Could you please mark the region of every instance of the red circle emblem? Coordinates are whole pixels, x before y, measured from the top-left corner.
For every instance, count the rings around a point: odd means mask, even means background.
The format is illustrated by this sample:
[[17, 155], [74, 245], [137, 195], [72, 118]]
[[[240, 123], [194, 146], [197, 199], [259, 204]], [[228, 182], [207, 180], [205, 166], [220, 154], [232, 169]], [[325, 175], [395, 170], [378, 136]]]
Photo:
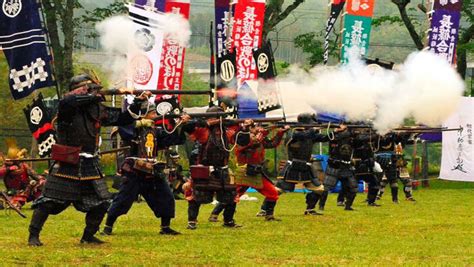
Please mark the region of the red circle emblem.
[[146, 85], [150, 80], [152, 76], [153, 72], [153, 65], [151, 61], [144, 55], [138, 55], [133, 58], [132, 57], [131, 63], [132, 75], [134, 83], [136, 83], [142, 85]]

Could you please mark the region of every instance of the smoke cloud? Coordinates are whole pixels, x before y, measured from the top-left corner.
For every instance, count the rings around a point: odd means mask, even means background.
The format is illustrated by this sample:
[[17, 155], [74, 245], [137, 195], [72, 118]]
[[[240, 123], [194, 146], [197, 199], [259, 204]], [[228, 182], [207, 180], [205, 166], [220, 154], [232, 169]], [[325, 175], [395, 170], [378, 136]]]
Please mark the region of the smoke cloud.
[[[100, 42], [105, 51], [109, 55], [108, 59], [103, 65], [112, 72], [112, 80], [122, 79], [127, 76], [127, 54], [142, 53], [140, 48], [136, 45], [134, 22], [124, 15], [120, 15], [111, 17], [97, 24], [96, 28], [100, 36]], [[158, 26], [155, 31], [162, 31], [164, 38], [170, 38], [183, 47], [187, 47], [191, 36], [190, 24], [182, 15], [178, 14], [166, 13], [158, 17]]]
[[287, 94], [290, 92], [298, 97], [298, 101], [283, 101], [284, 109], [295, 109], [294, 105], [298, 106], [305, 102], [319, 112], [328, 112], [344, 115], [348, 121], [361, 121], [373, 123], [375, 129], [381, 133], [386, 132], [403, 124], [404, 119], [413, 117], [417, 123], [433, 126], [440, 125], [456, 108], [462, 96], [465, 84], [452, 66], [432, 52], [423, 51], [412, 53], [398, 70], [391, 71], [375, 66], [368, 66], [355, 55], [351, 55], [349, 63], [338, 67], [332, 67], [318, 66], [308, 71], [297, 68], [291, 69], [289, 76], [281, 80], [280, 90]]

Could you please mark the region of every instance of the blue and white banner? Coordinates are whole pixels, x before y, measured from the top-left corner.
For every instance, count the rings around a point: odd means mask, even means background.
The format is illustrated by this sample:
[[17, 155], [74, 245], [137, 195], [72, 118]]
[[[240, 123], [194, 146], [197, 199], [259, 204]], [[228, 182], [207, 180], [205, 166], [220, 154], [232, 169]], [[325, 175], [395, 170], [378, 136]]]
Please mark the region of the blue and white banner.
[[34, 0], [0, 0], [1, 7], [0, 16], [0, 48], [4, 53], [8, 62], [9, 68], [9, 83], [11, 92], [14, 99], [18, 99], [23, 98], [31, 94], [34, 90], [55, 85], [52, 74], [50, 65], [51, 57], [48, 52], [46, 35], [41, 23], [38, 3]]

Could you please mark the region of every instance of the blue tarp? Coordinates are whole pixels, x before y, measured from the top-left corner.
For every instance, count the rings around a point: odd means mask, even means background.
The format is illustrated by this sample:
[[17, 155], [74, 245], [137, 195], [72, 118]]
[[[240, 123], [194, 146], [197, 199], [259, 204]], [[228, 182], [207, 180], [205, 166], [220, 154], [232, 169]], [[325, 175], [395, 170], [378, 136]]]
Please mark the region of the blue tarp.
[[237, 99], [239, 107], [238, 108], [238, 114], [239, 118], [243, 119], [248, 118], [264, 118], [265, 114], [259, 113], [258, 108], [258, 104], [257, 97], [247, 83], [243, 83], [238, 91], [238, 95]]

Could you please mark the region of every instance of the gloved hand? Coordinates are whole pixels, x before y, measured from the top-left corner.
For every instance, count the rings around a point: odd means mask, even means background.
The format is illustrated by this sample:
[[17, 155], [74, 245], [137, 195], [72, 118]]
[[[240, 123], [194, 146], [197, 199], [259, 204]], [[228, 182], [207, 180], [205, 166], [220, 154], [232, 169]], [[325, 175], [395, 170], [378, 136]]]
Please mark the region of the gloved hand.
[[143, 127], [152, 127], [154, 125], [154, 121], [149, 119], [143, 119], [136, 121], [136, 125], [134, 125], [138, 128]]

